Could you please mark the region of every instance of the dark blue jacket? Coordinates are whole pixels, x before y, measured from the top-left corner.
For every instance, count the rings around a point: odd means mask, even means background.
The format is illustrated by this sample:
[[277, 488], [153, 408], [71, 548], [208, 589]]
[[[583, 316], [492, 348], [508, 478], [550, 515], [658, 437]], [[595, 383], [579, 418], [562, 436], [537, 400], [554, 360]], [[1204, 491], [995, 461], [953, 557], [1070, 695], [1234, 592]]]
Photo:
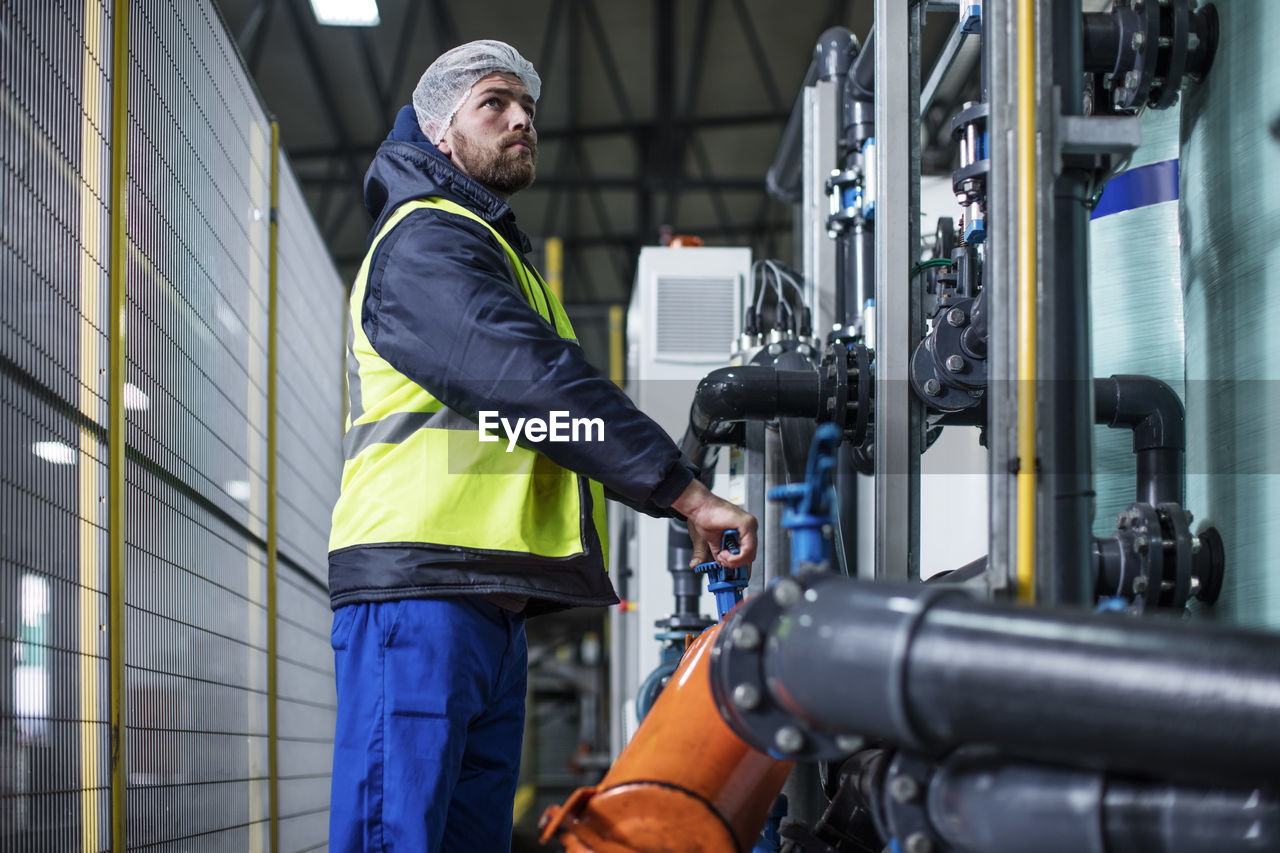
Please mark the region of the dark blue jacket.
[[[507, 256], [489, 231], [471, 219], [428, 208], [408, 215], [379, 244], [371, 262], [360, 324], [379, 356], [457, 412], [475, 421], [480, 410], [496, 410], [505, 418], [545, 418], [553, 410], [604, 420], [604, 441], [528, 444], [557, 464], [602, 483], [611, 496], [652, 515], [674, 515], [669, 507], [694, 476], [667, 432], [638, 410], [619, 388], [589, 363], [578, 343], [565, 340], [524, 300], [509, 270]], [[523, 560], [408, 546], [359, 546], [330, 553], [330, 590], [333, 607], [350, 603], [457, 594], [496, 593], [530, 596], [530, 613], [574, 605], [604, 605], [617, 600], [604, 572], [600, 543], [591, 541], [587, 553], [571, 562], [540, 563], [534, 556]], [[477, 213], [524, 257], [530, 247], [509, 206], [458, 169], [420, 134], [412, 107], [403, 108], [365, 177], [365, 203], [374, 220], [370, 244], [392, 212], [405, 202], [433, 195], [449, 199]]]

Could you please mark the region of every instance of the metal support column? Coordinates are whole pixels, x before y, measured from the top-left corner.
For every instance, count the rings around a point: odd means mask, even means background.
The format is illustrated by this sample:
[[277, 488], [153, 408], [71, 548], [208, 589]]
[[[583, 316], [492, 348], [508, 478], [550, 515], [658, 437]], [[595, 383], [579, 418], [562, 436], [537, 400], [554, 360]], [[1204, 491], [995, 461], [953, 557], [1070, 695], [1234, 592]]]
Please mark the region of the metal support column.
[[919, 285], [911, 280], [909, 268], [919, 245], [919, 16], [924, 14], [923, 3], [911, 8], [900, 0], [877, 0], [875, 7], [875, 113], [877, 140], [876, 187], [876, 404], [874, 438], [875, 470], [875, 514], [877, 521], [875, 572], [877, 578], [916, 579], [919, 575], [919, 469], [922, 438], [921, 405], [912, 392], [909, 380], [910, 356], [923, 333]]
[[270, 851], [279, 850], [278, 681], [277, 593], [278, 543], [278, 490], [277, 461], [278, 439], [277, 418], [278, 328], [279, 126], [277, 121], [271, 120], [268, 255], [267, 464], [267, 664], [268, 686], [268, 757], [269, 823]]
[[828, 234], [827, 221], [830, 211], [830, 203], [825, 184], [837, 164], [837, 143], [839, 132], [839, 85], [834, 80], [817, 80], [814, 84], [803, 89], [803, 150], [801, 219], [802, 261], [807, 301], [812, 311], [815, 335], [823, 340], [837, 322], [834, 311], [836, 280], [836, 245]]
[[991, 170], [989, 177], [987, 267], [986, 284], [990, 314], [988, 412], [987, 426], [989, 490], [989, 561], [986, 575], [988, 593], [998, 595], [1014, 588], [1016, 579], [1016, 497], [1018, 461], [1018, 278], [1018, 263], [1017, 128], [1016, 124], [1018, 88], [1022, 83], [1017, 74], [1017, 13], [1012, 4], [994, 3], [984, 6], [982, 62], [986, 64], [990, 105], [989, 131]]

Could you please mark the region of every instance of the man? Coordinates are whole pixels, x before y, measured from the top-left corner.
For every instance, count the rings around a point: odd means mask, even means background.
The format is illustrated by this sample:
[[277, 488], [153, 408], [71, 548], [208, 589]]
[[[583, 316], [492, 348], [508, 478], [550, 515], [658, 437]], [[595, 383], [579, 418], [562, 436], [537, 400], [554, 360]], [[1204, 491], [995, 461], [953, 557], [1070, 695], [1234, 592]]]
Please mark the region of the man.
[[[586, 361], [561, 306], [526, 259], [528, 240], [517, 228], [507, 199], [534, 180], [538, 141], [532, 124], [541, 81], [531, 65], [506, 43], [480, 40], [448, 51], [428, 68], [366, 175], [366, 203], [375, 220], [367, 256], [353, 286], [347, 359], [349, 414], [341, 495], [334, 510], [329, 568], [338, 692], [330, 844], [334, 850], [432, 850], [477, 852], [508, 850], [523, 723], [526, 669], [524, 617], [570, 606], [614, 604], [617, 600], [605, 574], [603, 491], [650, 514], [686, 517], [696, 544], [694, 559], [745, 567], [756, 551], [755, 519], [698, 484], [670, 438]], [[541, 440], [558, 418], [597, 419], [604, 426], [563, 441]], [[720, 551], [721, 534], [730, 527], [741, 531], [741, 554]], [[482, 419], [512, 436], [484, 434], [476, 424]]]

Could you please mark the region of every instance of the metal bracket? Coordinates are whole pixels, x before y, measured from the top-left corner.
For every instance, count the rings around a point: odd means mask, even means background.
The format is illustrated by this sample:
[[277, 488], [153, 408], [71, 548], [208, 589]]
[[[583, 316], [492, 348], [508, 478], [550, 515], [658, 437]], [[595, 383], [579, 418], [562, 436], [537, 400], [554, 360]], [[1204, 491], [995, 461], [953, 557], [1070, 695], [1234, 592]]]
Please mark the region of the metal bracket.
[[1141, 119], [1137, 116], [1088, 116], [1062, 115], [1059, 111], [1054, 124], [1054, 137], [1058, 153], [1055, 175], [1060, 175], [1067, 160], [1092, 159], [1100, 171], [1109, 171], [1109, 163], [1114, 157], [1127, 158], [1141, 145]]

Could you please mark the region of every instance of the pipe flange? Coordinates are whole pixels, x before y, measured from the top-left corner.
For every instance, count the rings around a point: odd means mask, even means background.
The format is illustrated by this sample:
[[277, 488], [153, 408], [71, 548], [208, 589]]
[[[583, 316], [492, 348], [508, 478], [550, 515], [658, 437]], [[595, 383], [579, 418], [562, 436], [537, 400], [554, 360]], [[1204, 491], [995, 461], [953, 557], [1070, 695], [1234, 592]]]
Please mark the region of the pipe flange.
[[1159, 607], [1164, 577], [1164, 561], [1163, 532], [1159, 516], [1152, 505], [1139, 502], [1130, 505], [1119, 517], [1117, 538], [1123, 551], [1127, 552], [1125, 556], [1134, 558], [1124, 560], [1125, 569], [1131, 561], [1137, 568], [1135, 576], [1130, 580], [1123, 578], [1118, 592], [1121, 596], [1131, 592], [1141, 604], [1143, 609]]
[[854, 445], [862, 445], [866, 440], [872, 414], [872, 404], [871, 397], [874, 385], [871, 367], [871, 355], [868, 349], [861, 344], [855, 344], [851, 350], [855, 363], [857, 399], [852, 432], [847, 436]]
[[912, 752], [900, 751], [893, 756], [884, 778], [884, 790], [879, 798], [883, 821], [893, 839], [897, 839], [902, 853], [930, 853], [946, 849], [942, 841], [929, 822], [926, 808], [928, 787], [937, 767], [935, 762]]
[[1185, 1], [1171, 3], [1170, 9], [1172, 34], [1170, 38], [1170, 48], [1167, 53], [1168, 58], [1164, 73], [1165, 85], [1154, 87], [1148, 99], [1148, 106], [1154, 109], [1165, 109], [1175, 104], [1178, 98], [1180, 86], [1187, 62], [1187, 46], [1190, 30], [1189, 25], [1190, 15]]
[[1109, 14], [1112, 18], [1118, 48], [1109, 72], [1105, 75], [1111, 90], [1111, 105], [1116, 111], [1135, 112], [1145, 106], [1162, 110], [1176, 104], [1184, 79], [1200, 80], [1211, 66], [1217, 43], [1217, 14], [1212, 4], [1192, 12], [1188, 0], [1115, 0], [1113, 11]]
[[[813, 587], [802, 578], [782, 577], [771, 584], [764, 593], [745, 600], [735, 608], [719, 632], [712, 650], [712, 693], [721, 716], [736, 734], [756, 750], [784, 760], [841, 760], [863, 747], [864, 739], [854, 734], [835, 734], [819, 731], [805, 725], [775, 701], [766, 685], [763, 662], [766, 642], [775, 623], [813, 591]], [[814, 580], [839, 578], [831, 575], [814, 575]]]
[[[1211, 605], [1215, 603], [1221, 591], [1225, 569], [1225, 552], [1223, 540], [1218, 530], [1210, 525], [1199, 530], [1193, 545], [1195, 568], [1196, 589], [1192, 594], [1206, 604]], [[1199, 546], [1198, 552], [1194, 546], [1196, 542]]]
[[805, 706], [787, 681], [796, 664], [780, 662], [780, 653], [801, 634], [810, 642], [842, 644], [839, 627], [828, 610], [847, 578], [827, 572], [777, 580], [766, 592], [739, 605], [719, 633], [712, 650], [711, 687], [719, 711], [731, 729], [753, 747], [781, 759], [832, 760], [852, 754], [864, 747], [864, 737], [891, 737], [917, 751], [928, 752], [932, 747], [907, 710], [906, 655], [927, 613], [938, 601], [953, 597], [972, 598], [972, 591], [961, 586], [868, 584], [865, 600], [840, 615], [860, 625], [860, 630], [883, 630], [885, 659], [874, 664], [877, 673], [883, 668], [883, 677], [856, 687], [866, 731], [837, 731], [834, 723], [823, 723], [824, 713]]
[[829, 347], [821, 372], [824, 383], [828, 389], [824, 395], [824, 404], [825, 410], [820, 420], [830, 420], [843, 429], [847, 427], [848, 415], [849, 386], [848, 351], [842, 343], [834, 343]]
[[971, 322], [974, 299], [954, 299], [946, 303], [947, 308], [940, 312], [931, 331], [917, 347], [912, 356], [910, 365], [912, 387], [929, 408], [945, 412], [955, 412], [974, 407], [981, 402], [988, 380], [987, 360], [974, 357], [962, 344], [964, 332]]
[[1192, 579], [1194, 572], [1192, 536], [1186, 513], [1180, 505], [1175, 503], [1164, 503], [1157, 506], [1165, 530], [1170, 538], [1165, 541], [1171, 546], [1167, 549], [1172, 552], [1173, 566], [1167, 566], [1163, 586], [1169, 585], [1160, 599], [1160, 607], [1179, 610], [1185, 607], [1192, 594]]

